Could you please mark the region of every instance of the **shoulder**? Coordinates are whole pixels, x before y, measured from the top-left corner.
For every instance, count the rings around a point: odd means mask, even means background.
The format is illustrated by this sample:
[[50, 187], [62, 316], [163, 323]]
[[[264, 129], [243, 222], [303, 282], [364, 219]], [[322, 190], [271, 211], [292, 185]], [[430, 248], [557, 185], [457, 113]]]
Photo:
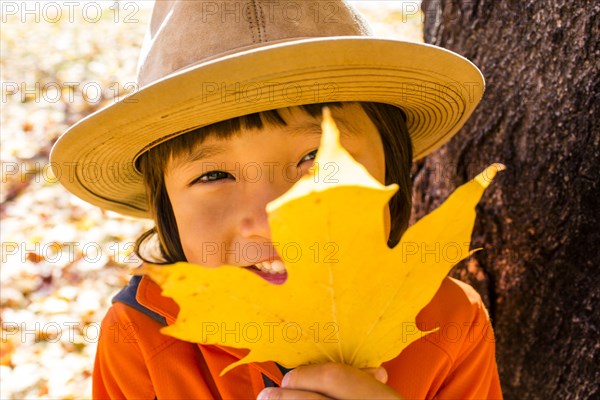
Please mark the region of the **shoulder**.
[[[205, 379], [211, 373], [203, 360], [200, 350], [196, 344], [184, 341], [162, 334], [161, 330], [164, 326], [155, 319], [131, 306], [120, 302], [115, 302], [108, 311], [102, 323], [101, 337], [98, 345], [93, 375], [93, 398], [211, 398], [210, 385]], [[223, 368], [223, 362], [219, 357], [220, 362], [216, 368]]]
[[425, 324], [434, 320], [438, 322], [446, 321], [447, 322], [460, 322], [473, 318], [478, 312], [484, 312], [487, 316], [487, 312], [478, 292], [471, 286], [454, 278], [446, 277], [442, 282], [438, 290], [430, 302], [421, 312], [418, 316], [417, 320], [422, 319]]
[[447, 277], [442, 283], [439, 289], [430, 302], [417, 316], [417, 326], [423, 331], [436, 331], [425, 336], [424, 339], [440, 347], [454, 360], [462, 353], [477, 348], [482, 348], [477, 345], [484, 341], [494, 341], [488, 312], [479, 294], [472, 286], [453, 278]]
[[117, 355], [122, 353], [125, 349], [134, 348], [145, 358], [151, 357], [156, 349], [164, 346], [160, 345], [165, 342], [173, 341], [174, 339], [168, 336], [161, 334], [160, 331], [163, 326], [155, 320], [132, 307], [123, 303], [116, 302], [109, 309], [101, 324], [101, 332], [99, 345], [107, 345], [107, 350], [111, 353]]
[[163, 325], [127, 304], [119, 302], [116, 302], [111, 305], [102, 321], [102, 327], [110, 329], [113, 326], [122, 326], [133, 325], [139, 328], [144, 328], [145, 333], [154, 332], [158, 332]]
[[165, 319], [157, 314], [162, 320], [153, 315], [155, 313], [136, 302], [132, 302], [127, 300], [123, 301], [123, 291], [116, 296], [102, 321], [97, 356], [101, 358], [109, 357], [117, 359], [138, 360], [145, 363], [161, 358], [157, 356], [169, 349], [167, 353], [175, 348], [187, 348], [186, 352], [195, 352], [195, 345], [179, 340], [174, 337], [163, 334], [161, 330], [167, 325], [161, 321]]
[[472, 382], [483, 379], [482, 374], [487, 372], [486, 379], [497, 381], [494, 353], [495, 344], [488, 315], [480, 295], [469, 285], [452, 278], [445, 278], [431, 301], [421, 310], [416, 319], [417, 325], [424, 335], [410, 344], [394, 359], [385, 364], [389, 377], [388, 384], [408, 398], [487, 398], [499, 396], [490, 396], [488, 392], [475, 394], [471, 393], [466, 389], [477, 387]]
[[161, 325], [131, 307], [121, 303], [114, 303], [109, 309], [101, 324], [101, 329], [96, 354], [96, 358], [93, 373], [93, 393], [95, 398], [154, 398], [155, 394], [151, 381], [150, 373], [146, 361], [153, 351], [151, 343], [159, 339]]

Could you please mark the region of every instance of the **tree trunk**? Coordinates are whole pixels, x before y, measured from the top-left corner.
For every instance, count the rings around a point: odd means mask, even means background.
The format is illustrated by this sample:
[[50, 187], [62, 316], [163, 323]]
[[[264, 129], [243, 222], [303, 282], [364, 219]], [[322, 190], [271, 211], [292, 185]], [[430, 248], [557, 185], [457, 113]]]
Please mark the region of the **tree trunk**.
[[473, 236], [473, 247], [485, 249], [454, 270], [452, 274], [469, 282], [478, 289], [489, 308], [497, 340], [497, 358], [504, 395], [508, 399], [587, 399], [598, 395], [600, 348], [600, 199], [600, 113], [599, 62], [600, 2], [591, 0], [518, 1], [495, 1], [489, 0], [453, 1], [424, 0], [422, 6], [425, 17], [425, 41], [454, 51], [468, 58], [481, 68], [487, 83], [485, 96], [471, 119], [457, 136], [441, 149], [414, 167], [415, 201], [414, 218], [419, 218], [440, 204], [452, 190], [491, 163], [502, 162], [507, 166], [488, 190], [477, 210], [478, 216]]

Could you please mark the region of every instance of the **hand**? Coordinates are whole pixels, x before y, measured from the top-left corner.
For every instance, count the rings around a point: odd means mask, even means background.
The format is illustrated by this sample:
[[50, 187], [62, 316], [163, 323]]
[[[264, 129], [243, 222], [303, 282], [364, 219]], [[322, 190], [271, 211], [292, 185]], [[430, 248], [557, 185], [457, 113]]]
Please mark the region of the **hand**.
[[337, 363], [325, 363], [327, 364], [301, 366], [291, 371], [284, 376], [281, 388], [266, 388], [259, 393], [258, 400], [290, 399], [402, 399], [400, 395], [387, 385], [387, 373], [383, 367], [364, 369], [360, 369]]

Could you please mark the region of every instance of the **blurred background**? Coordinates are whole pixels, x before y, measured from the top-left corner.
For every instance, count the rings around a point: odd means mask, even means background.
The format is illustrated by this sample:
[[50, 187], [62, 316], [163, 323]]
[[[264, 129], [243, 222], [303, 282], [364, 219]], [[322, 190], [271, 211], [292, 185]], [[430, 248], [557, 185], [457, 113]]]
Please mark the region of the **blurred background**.
[[[61, 133], [74, 122], [131, 92], [134, 87], [137, 58], [151, 12], [153, 1], [2, 1], [1, 6], [0, 79], [2, 84], [0, 161], [2, 166], [0, 198], [1, 234], [0, 290], [0, 320], [2, 325], [0, 347], [0, 399], [41, 398], [74, 399], [91, 398], [91, 376], [100, 322], [110, 304], [111, 297], [129, 280], [129, 272], [140, 263], [131, 252], [137, 236], [152, 226], [150, 222], [120, 216], [85, 203], [62, 188], [52, 173], [48, 159], [51, 147]], [[423, 41], [422, 18], [419, 1], [370, 1], [350, 1], [368, 17], [376, 35], [412, 41]]]

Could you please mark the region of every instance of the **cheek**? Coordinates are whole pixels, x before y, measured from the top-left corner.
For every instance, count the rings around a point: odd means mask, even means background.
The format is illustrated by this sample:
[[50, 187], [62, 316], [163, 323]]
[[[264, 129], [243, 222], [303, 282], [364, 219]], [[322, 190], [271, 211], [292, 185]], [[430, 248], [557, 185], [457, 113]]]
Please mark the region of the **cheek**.
[[208, 266], [216, 266], [220, 264], [221, 250], [222, 243], [225, 243], [225, 235], [222, 227], [226, 226], [223, 214], [206, 205], [200, 205], [188, 198], [186, 202], [173, 202], [173, 208], [182, 247], [187, 260], [192, 263]]
[[371, 175], [381, 183], [385, 185], [385, 174], [386, 170], [385, 161], [385, 154], [381, 138], [378, 132], [371, 132], [363, 138], [363, 142], [360, 147], [361, 151], [361, 157], [358, 161], [362, 163], [367, 169]]
[[384, 155], [383, 148], [378, 148], [375, 146], [370, 146], [367, 153], [366, 153], [361, 157], [357, 157], [357, 161], [359, 161], [368, 171], [373, 177], [381, 183], [385, 185], [385, 171], [386, 171]]
[[374, 150], [376, 154], [375, 158], [376, 160], [376, 170], [377, 176], [374, 176], [383, 184], [385, 184], [385, 175], [386, 171], [385, 158], [385, 154], [382, 142], [378, 135], [378, 144]]
[[377, 161], [375, 164], [373, 176], [381, 183], [385, 185], [385, 174], [386, 170], [383, 152], [382, 152], [381, 156]]
[[[357, 160], [362, 163], [372, 176], [381, 183], [385, 185], [385, 174], [386, 170], [385, 161], [385, 155], [382, 142], [378, 135], [377, 137], [373, 137], [368, 146], [364, 146], [368, 150], [364, 155], [362, 160]], [[391, 230], [391, 214], [389, 204], [386, 204], [383, 215], [385, 233], [386, 235], [386, 242]]]

